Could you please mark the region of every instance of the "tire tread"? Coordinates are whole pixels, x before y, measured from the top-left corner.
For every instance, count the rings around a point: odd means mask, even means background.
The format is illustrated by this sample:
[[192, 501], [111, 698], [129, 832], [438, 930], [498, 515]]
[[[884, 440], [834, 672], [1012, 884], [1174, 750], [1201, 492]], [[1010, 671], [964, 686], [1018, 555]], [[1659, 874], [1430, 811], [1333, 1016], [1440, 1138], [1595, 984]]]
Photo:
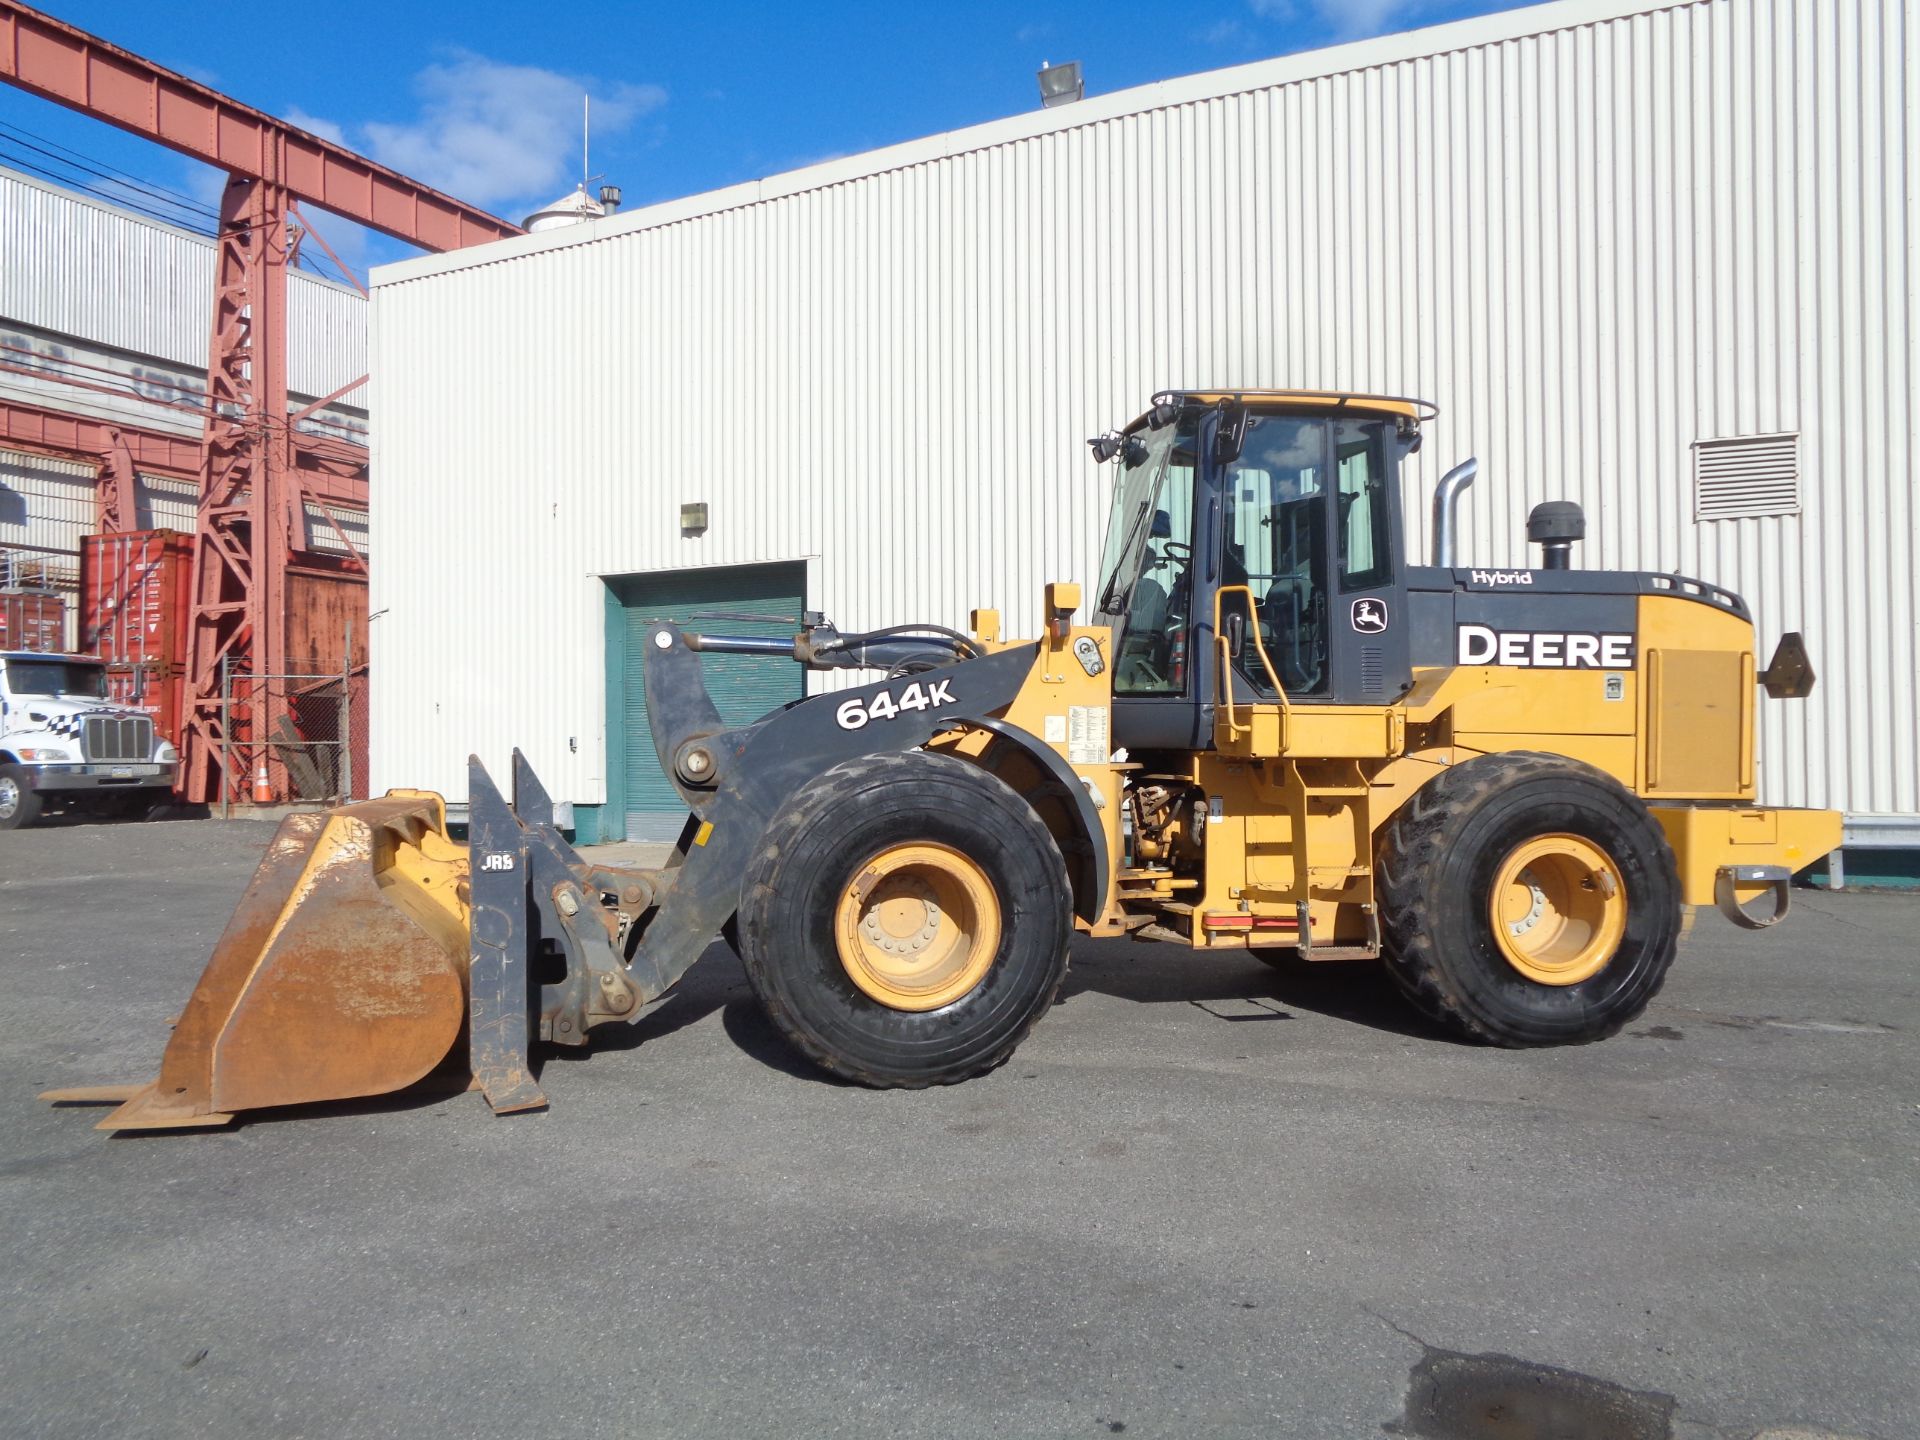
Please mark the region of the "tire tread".
[[[831, 1074], [871, 1088], [921, 1089], [961, 1082], [1002, 1065], [1052, 1005], [1065, 976], [1065, 936], [1071, 933], [1071, 887], [1063, 857], [1041, 819], [1017, 793], [990, 773], [950, 757], [916, 751], [869, 756], [848, 761], [802, 788], [769, 826], [761, 848], [746, 876], [733, 937], [751, 983], [768, 1019], [806, 1059]], [[784, 858], [795, 853], [819, 819], [859, 796], [898, 784], [909, 775], [922, 802], [945, 789], [954, 802], [972, 808], [994, 803], [1027, 832], [1007, 838], [1031, 845], [1031, 862], [1052, 873], [1052, 893], [1059, 898], [1062, 956], [1040, 1002], [985, 1055], [914, 1076], [884, 1070], [824, 1043], [787, 1005], [770, 971], [777, 961], [759, 942], [755, 919], [778, 885]]]
[[[1639, 1014], [1664, 983], [1668, 968], [1663, 965], [1637, 1006], [1625, 1010], [1575, 1039], [1535, 1038], [1492, 1027], [1475, 1015], [1442, 961], [1440, 929], [1430, 911], [1433, 897], [1421, 878], [1434, 873], [1453, 847], [1465, 822], [1493, 797], [1524, 781], [1580, 775], [1612, 789], [1637, 804], [1641, 803], [1601, 769], [1567, 757], [1529, 750], [1483, 756], [1452, 766], [1416, 791], [1383, 831], [1376, 860], [1384, 955], [1389, 974], [1408, 1001], [1429, 1019], [1469, 1039], [1505, 1048], [1528, 1048], [1546, 1044], [1588, 1043], [1611, 1037]], [[1675, 863], [1672, 851], [1656, 824], [1657, 862], [1672, 873]]]

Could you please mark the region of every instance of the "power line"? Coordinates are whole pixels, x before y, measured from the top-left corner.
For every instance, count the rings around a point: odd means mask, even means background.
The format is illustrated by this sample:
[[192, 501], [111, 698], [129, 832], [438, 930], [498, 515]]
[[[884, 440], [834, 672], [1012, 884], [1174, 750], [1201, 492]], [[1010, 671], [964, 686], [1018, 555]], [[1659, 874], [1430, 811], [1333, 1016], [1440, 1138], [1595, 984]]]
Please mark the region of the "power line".
[[41, 154], [86, 170], [117, 185], [143, 193], [166, 203], [201, 212], [217, 221], [219, 211], [205, 202], [176, 189], [143, 180], [127, 171], [7, 121], [0, 119], [0, 131]]
[[[15, 153], [5, 157], [36, 174], [155, 219], [206, 234], [217, 233], [220, 210], [181, 191], [153, 182], [145, 181], [105, 161], [0, 118], [0, 139], [39, 155], [53, 163], [88, 174], [110, 186], [149, 198], [169, 210], [156, 210], [152, 206], [74, 178], [58, 174]], [[295, 256], [295, 264], [324, 279], [354, 285], [353, 276], [323, 255], [309, 255], [304, 248]], [[175, 209], [184, 212], [184, 218], [168, 212]]]
[[212, 220], [217, 220], [218, 212], [203, 203], [176, 192], [117, 176], [111, 170], [79, 160], [69, 159], [46, 147], [12, 133], [12, 128], [0, 121], [0, 129], [8, 132], [0, 138], [47, 158], [57, 165], [91, 175], [116, 189], [132, 192], [133, 197], [120, 202], [140, 206], [142, 199]]
[[296, 265], [303, 266], [319, 277], [338, 283], [353, 285], [353, 279], [327, 257], [323, 250], [313, 254], [303, 243], [295, 257]]
[[[49, 167], [8, 149], [9, 137], [0, 136], [0, 159], [15, 167], [65, 188], [91, 196], [160, 223], [189, 230], [205, 238], [213, 238], [218, 232], [212, 222], [197, 215], [184, 217], [166, 212]], [[324, 252], [311, 253], [304, 246], [294, 259], [296, 267], [330, 282], [353, 285], [352, 278], [325, 257]]]
[[164, 212], [125, 196], [114, 193], [84, 180], [55, 170], [28, 157], [8, 150], [4, 138], [0, 138], [0, 158], [19, 169], [53, 182], [58, 185], [87, 194], [111, 204], [134, 212], [161, 223], [187, 229], [203, 235], [212, 235], [212, 228], [198, 216], [183, 216]]

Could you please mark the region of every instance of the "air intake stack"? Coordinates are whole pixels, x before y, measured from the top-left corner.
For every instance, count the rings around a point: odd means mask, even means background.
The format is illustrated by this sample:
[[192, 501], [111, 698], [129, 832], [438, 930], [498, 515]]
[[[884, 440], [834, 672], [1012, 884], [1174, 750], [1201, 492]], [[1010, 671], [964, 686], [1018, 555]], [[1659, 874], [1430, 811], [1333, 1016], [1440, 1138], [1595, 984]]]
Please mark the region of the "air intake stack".
[[1527, 520], [1527, 538], [1542, 547], [1542, 568], [1549, 570], [1565, 570], [1571, 568], [1571, 551], [1574, 544], [1585, 538], [1584, 512], [1577, 503], [1569, 501], [1548, 501], [1534, 507]]

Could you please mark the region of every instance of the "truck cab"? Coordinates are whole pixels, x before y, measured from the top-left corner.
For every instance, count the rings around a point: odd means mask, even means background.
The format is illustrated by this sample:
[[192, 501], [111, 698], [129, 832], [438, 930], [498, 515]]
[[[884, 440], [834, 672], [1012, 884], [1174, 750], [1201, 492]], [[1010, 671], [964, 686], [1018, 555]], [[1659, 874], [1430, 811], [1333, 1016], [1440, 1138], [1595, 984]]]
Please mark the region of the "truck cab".
[[170, 797], [180, 756], [172, 743], [156, 735], [150, 715], [110, 701], [105, 663], [91, 657], [28, 651], [0, 651], [0, 830], [26, 828], [48, 810], [85, 810], [104, 815], [133, 815]]

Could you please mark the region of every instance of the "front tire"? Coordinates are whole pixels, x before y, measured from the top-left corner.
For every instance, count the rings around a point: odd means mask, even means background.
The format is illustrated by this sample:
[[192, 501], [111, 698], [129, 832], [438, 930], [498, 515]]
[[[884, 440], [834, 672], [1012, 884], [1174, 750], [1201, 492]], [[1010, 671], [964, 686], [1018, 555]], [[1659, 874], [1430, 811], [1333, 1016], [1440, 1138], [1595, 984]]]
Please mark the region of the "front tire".
[[1612, 1035], [1641, 1013], [1664, 981], [1677, 949], [1681, 916], [1675, 861], [1663, 831], [1640, 801], [1604, 771], [1566, 758], [1527, 751], [1473, 758], [1443, 772], [1417, 792], [1386, 827], [1378, 862], [1383, 940], [1389, 972], [1408, 999], [1431, 1018], [1471, 1039], [1514, 1048], [1585, 1043]]
[[18, 765], [0, 766], [0, 830], [24, 829], [33, 825], [41, 813], [42, 797], [32, 787], [30, 774]]
[[804, 785], [771, 826], [745, 879], [737, 922], [738, 946], [747, 974], [770, 1020], [803, 1055], [834, 1074], [871, 1086], [916, 1088], [959, 1082], [1003, 1063], [1048, 1008], [1065, 974], [1072, 926], [1071, 889], [1060, 850], [1032, 807], [1001, 780], [959, 759], [918, 751], [867, 757], [840, 765]]

